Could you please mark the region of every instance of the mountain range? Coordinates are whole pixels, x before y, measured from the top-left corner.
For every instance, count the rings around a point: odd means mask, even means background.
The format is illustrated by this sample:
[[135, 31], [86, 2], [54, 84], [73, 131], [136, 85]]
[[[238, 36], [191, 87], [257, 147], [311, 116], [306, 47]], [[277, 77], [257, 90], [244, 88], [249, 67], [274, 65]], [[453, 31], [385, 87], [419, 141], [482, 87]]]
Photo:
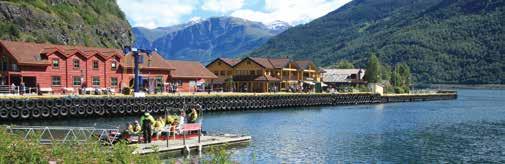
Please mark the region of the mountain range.
[[149, 29], [140, 27], [134, 27], [133, 32], [136, 38], [135, 46], [142, 48], [156, 49], [168, 59], [189, 60], [197, 60], [205, 63], [220, 57], [235, 57], [249, 53], [268, 41], [272, 37], [288, 29], [290, 25], [281, 21], [277, 21], [270, 24], [265, 24], [258, 22], [249, 21], [244, 19], [231, 17], [214, 17], [203, 20], [196, 20], [183, 24], [167, 27], [162, 27], [153, 29]]
[[350, 61], [360, 67], [364, 67], [370, 54], [376, 54], [383, 63], [393, 66], [399, 63], [407, 63], [413, 72], [413, 80], [419, 83], [459, 83], [468, 84], [485, 83], [505, 84], [505, 0], [354, 0], [344, 6], [321, 17], [309, 23], [291, 28], [270, 40], [258, 49], [252, 52], [252, 56], [287, 56], [297, 59], [311, 59], [321, 66], [329, 66], [343, 59]]

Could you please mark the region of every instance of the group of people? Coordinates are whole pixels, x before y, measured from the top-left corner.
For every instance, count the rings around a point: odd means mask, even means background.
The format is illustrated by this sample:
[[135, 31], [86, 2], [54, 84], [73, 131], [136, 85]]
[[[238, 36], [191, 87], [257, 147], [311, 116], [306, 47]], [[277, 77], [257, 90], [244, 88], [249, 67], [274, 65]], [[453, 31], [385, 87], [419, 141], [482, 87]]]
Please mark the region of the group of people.
[[186, 112], [182, 111], [177, 115], [173, 113], [170, 114], [165, 117], [160, 116], [156, 120], [148, 111], [141, 116], [140, 121], [135, 121], [132, 123], [128, 123], [127, 127], [128, 127], [127, 131], [130, 135], [134, 136], [138, 136], [142, 134], [145, 143], [151, 143], [151, 138], [154, 136], [158, 137], [163, 134], [163, 135], [170, 136], [170, 134], [178, 134], [182, 133], [182, 126], [186, 123], [196, 123], [198, 119], [198, 113], [195, 106], [193, 107], [188, 115], [186, 115]]

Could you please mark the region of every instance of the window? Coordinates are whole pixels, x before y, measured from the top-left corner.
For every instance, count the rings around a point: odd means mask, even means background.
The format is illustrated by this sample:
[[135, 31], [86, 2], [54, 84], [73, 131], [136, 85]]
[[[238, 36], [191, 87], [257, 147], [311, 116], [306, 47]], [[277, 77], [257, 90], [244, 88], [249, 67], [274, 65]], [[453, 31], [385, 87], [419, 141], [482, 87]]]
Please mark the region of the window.
[[257, 75], [262, 75], [262, 71], [260, 70], [258, 70], [257, 73]]
[[251, 61], [247, 61], [247, 64], [251, 64]]
[[100, 84], [100, 77], [98, 76], [93, 76], [92, 79], [92, 85], [97, 86], [101, 85]]
[[115, 61], [114, 60], [111, 64], [111, 68], [112, 70], [116, 70], [117, 68], [117, 62]]
[[76, 86], [80, 86], [82, 82], [81, 81], [81, 77], [79, 76], [74, 76], [73, 79], [73, 85]]
[[217, 62], [219, 66], [220, 64], [221, 66], [221, 62]]
[[252, 70], [252, 72], [251, 70], [249, 74], [251, 75], [255, 75], [256, 71]]
[[8, 65], [8, 60], [7, 56], [3, 56], [1, 60], [0, 58], [0, 62], [1, 66], [0, 69], [3, 71], [7, 71]]
[[111, 77], [111, 86], [118, 86], [118, 78], [116, 77]]
[[61, 77], [59, 76], [53, 76], [51, 77], [52, 81], [52, 85], [55, 86], [60, 86], [61, 84]]
[[228, 75], [231, 76], [232, 75], [232, 71], [228, 71]]
[[93, 60], [93, 69], [99, 69], [99, 64], [98, 60]]
[[225, 71], [222, 71], [220, 72], [222, 76], [226, 76]]
[[53, 69], [59, 69], [59, 59], [53, 59], [52, 62]]
[[73, 68], [75, 69], [79, 69], [80, 67], [80, 63], [79, 59], [74, 59], [73, 62]]
[[217, 71], [216, 71], [213, 73], [217, 76], [219, 76], [219, 72]]

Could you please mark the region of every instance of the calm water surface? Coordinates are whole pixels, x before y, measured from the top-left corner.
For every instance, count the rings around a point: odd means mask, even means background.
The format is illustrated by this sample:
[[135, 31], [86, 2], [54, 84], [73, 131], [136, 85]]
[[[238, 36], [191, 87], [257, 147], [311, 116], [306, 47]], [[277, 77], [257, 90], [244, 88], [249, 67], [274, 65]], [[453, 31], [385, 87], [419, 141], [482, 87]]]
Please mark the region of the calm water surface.
[[[238, 133], [252, 136], [253, 140], [248, 147], [231, 149], [234, 159], [242, 163], [249, 163], [253, 161], [257, 163], [320, 163], [355, 162], [429, 163], [452, 162], [466, 162], [505, 163], [505, 90], [459, 90], [459, 99], [452, 101], [443, 101], [370, 105], [325, 107], [284, 109], [238, 112], [206, 113], [204, 117], [204, 128], [211, 133]], [[122, 118], [92, 119], [66, 120], [17, 123], [27, 125], [50, 125], [107, 127], [121, 125], [138, 117], [124, 117]]]

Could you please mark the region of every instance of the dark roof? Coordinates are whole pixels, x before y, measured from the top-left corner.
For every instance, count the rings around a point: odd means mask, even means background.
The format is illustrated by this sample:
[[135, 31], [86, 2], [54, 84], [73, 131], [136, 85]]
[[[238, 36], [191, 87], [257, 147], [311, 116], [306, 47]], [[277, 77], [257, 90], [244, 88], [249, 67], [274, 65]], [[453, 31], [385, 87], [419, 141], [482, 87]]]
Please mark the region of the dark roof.
[[217, 58], [206, 66], [207, 67], [212, 64], [216, 62], [217, 61], [221, 61], [230, 66], [231, 67], [235, 66], [236, 64], [240, 62], [240, 60], [238, 59], [222, 58]]
[[23, 65], [45, 65], [50, 64], [48, 60], [41, 57], [43, 55], [50, 53], [57, 53], [63, 55], [67, 57], [74, 55], [78, 53], [86, 57], [86, 58], [94, 55], [98, 55], [105, 59], [106, 59], [115, 55], [122, 56], [121, 50], [108, 48], [97, 48], [93, 47], [73, 46], [62, 45], [48, 44], [44, 44], [25, 42], [21, 42], [1, 40], [0, 43], [12, 57], [16, 60], [18, 64]]
[[197, 78], [210, 79], [214, 79], [218, 77], [204, 67], [201, 63], [198, 62], [188, 61], [168, 60], [166, 62], [173, 66], [175, 70], [171, 72], [171, 76], [175, 78]]
[[[156, 52], [152, 52], [150, 56], [145, 53], [140, 53], [141, 57], [143, 59], [140, 64], [139, 62], [140, 69], [146, 69], [165, 70], [171, 70], [176, 69], [172, 65], [165, 60], [161, 55]], [[132, 52], [130, 52], [130, 53], [126, 55], [124, 59], [120, 63], [125, 67], [129, 68], [133, 68], [134, 66], [134, 58], [132, 54]]]
[[269, 58], [270, 63], [271, 63], [274, 68], [283, 68], [287, 66], [289, 64], [290, 60], [287, 58]]
[[305, 69], [310, 65], [312, 64], [313, 65], [315, 64], [310, 60], [297, 60], [299, 61], [294, 61], [299, 67], [301, 69]]
[[224, 62], [232, 67], [241, 61], [237, 59], [223, 58], [218, 58], [220, 59]]
[[268, 58], [251, 57], [247, 57], [250, 59], [261, 66], [265, 68], [270, 69], [274, 68], [274, 67], [270, 62]]

